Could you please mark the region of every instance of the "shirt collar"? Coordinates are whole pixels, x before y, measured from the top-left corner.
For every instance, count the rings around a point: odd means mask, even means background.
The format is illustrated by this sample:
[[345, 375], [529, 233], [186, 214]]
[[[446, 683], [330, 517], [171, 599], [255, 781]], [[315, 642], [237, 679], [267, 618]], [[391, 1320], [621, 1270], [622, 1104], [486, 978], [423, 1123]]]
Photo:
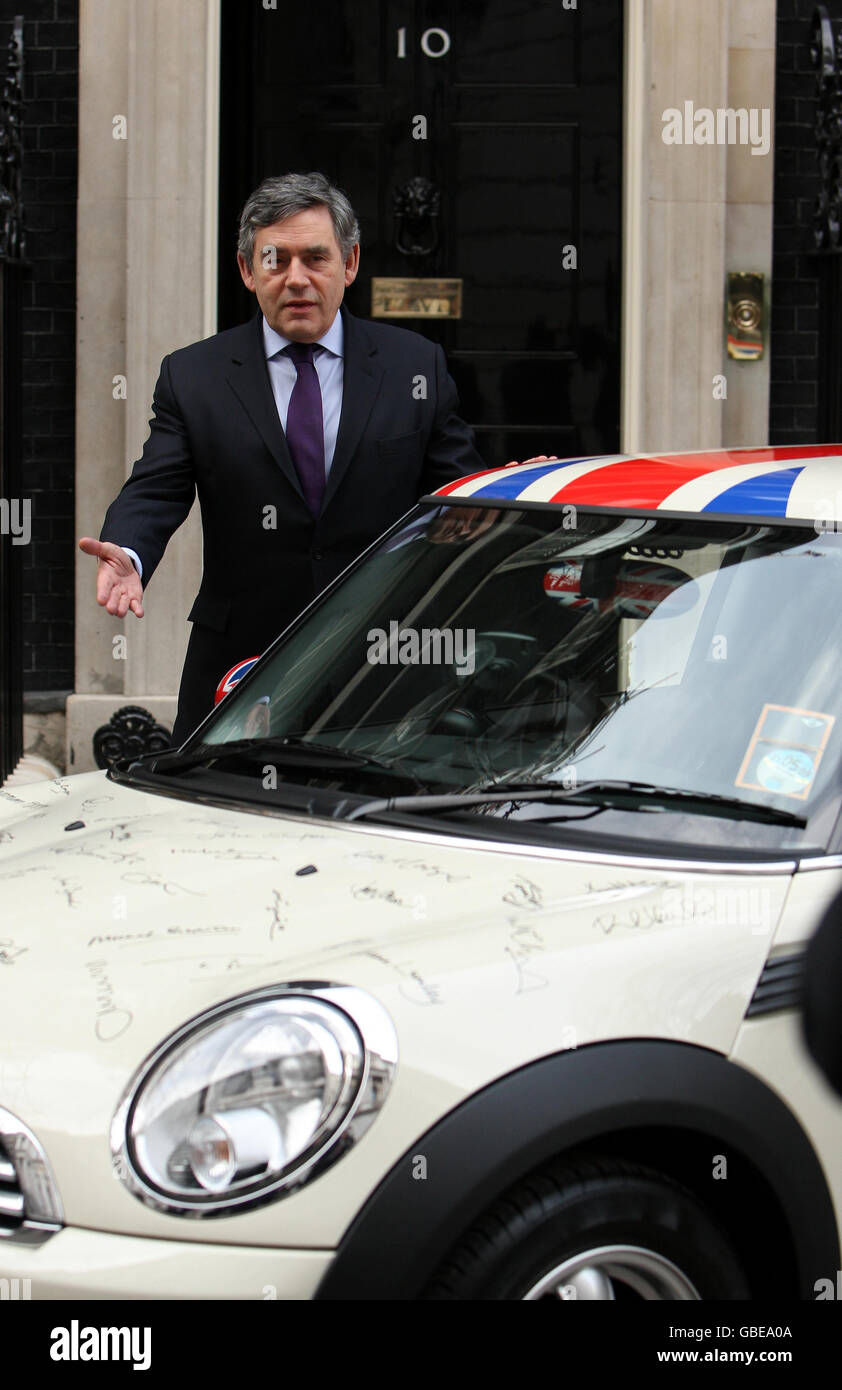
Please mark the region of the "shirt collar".
[[[341, 358], [344, 354], [344, 328], [341, 313], [337, 312], [334, 321], [323, 337], [316, 342], [315, 346], [319, 346]], [[264, 316], [262, 320], [263, 339], [266, 359], [270, 360], [290, 344], [291, 340], [280, 334], [270, 326]]]

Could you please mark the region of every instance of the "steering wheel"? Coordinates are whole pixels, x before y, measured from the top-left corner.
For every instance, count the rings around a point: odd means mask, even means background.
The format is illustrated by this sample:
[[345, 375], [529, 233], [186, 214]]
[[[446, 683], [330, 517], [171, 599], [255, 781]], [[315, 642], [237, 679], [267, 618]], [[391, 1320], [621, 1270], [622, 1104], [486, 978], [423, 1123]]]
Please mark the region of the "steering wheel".
[[[417, 747], [427, 735], [441, 735], [460, 740], [471, 762], [484, 773], [487, 769], [488, 753], [484, 745], [494, 726], [494, 720], [485, 710], [472, 708], [468, 701], [473, 690], [481, 697], [516, 674], [519, 662], [515, 655], [504, 655], [505, 648], [517, 644], [521, 654], [536, 644], [537, 639], [527, 634], [513, 632], [483, 631], [476, 635], [474, 647], [474, 670], [469, 677], [454, 675], [439, 689], [430, 693], [398, 722], [381, 750], [383, 756], [404, 756]], [[539, 674], [556, 689], [555, 678], [548, 672]]]
[[455, 693], [451, 685], [428, 695], [398, 721], [379, 751], [382, 756], [405, 756], [416, 748], [426, 736], [438, 733], [462, 738], [468, 740], [477, 738], [483, 731], [483, 725], [478, 715], [462, 706], [448, 706]]

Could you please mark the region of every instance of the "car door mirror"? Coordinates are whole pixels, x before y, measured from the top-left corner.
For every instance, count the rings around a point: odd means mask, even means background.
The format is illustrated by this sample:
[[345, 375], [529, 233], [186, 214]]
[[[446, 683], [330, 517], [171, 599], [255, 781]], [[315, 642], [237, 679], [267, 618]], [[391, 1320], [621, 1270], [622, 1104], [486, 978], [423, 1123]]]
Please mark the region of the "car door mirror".
[[835, 1091], [842, 1097], [842, 892], [835, 897], [826, 911], [815, 934], [809, 944], [805, 955], [803, 991], [803, 1030], [808, 1052]]

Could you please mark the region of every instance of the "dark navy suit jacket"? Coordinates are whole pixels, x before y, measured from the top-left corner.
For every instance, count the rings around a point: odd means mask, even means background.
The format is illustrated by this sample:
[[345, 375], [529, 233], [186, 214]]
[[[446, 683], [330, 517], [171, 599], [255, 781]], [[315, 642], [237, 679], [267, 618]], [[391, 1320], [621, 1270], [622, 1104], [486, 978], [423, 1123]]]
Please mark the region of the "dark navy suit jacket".
[[[260, 653], [330, 580], [424, 494], [484, 466], [474, 447], [473, 432], [457, 415], [458, 399], [440, 347], [418, 334], [394, 326], [356, 319], [343, 308], [344, 334], [343, 402], [337, 440], [321, 512], [315, 520], [306, 505], [279, 419], [266, 364], [260, 312], [246, 324], [174, 352], [164, 359], [154, 395], [150, 434], [128, 480], [106, 514], [100, 538], [134, 549], [142, 561], [144, 586], [150, 581], [171, 536], [186, 518], [198, 493], [203, 526], [203, 577], [188, 617], [194, 623], [182, 676], [174, 742], [181, 742], [211, 708], [217, 682], [234, 662]], [[275, 530], [265, 524], [274, 507]]]

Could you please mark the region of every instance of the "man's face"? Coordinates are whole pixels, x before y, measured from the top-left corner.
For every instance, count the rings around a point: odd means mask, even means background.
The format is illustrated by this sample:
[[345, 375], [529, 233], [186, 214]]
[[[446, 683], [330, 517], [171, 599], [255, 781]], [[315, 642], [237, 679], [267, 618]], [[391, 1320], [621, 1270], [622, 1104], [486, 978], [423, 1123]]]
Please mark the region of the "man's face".
[[246, 287], [255, 293], [262, 312], [271, 327], [290, 340], [305, 343], [318, 341], [332, 324], [343, 298], [345, 288], [355, 280], [359, 263], [359, 245], [355, 244], [347, 259], [343, 260], [328, 208], [321, 205], [297, 213], [286, 219], [256, 230], [252, 266], [238, 253], [239, 268]]

